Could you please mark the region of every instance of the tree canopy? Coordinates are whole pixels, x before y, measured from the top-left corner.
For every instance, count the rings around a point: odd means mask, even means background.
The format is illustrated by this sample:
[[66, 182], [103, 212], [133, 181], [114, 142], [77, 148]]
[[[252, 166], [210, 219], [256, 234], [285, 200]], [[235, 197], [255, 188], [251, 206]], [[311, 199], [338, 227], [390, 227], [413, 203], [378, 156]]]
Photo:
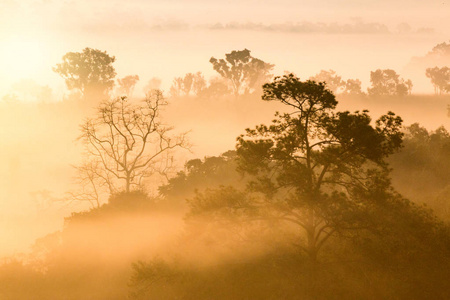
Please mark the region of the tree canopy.
[[345, 88], [345, 81], [343, 81], [341, 76], [337, 75], [335, 71], [333, 70], [321, 70], [319, 73], [309, 79], [318, 82], [325, 82], [326, 85], [329, 90], [335, 94], [340, 90]]
[[405, 80], [401, 78], [394, 70], [388, 69], [383, 70], [379, 69], [370, 73], [370, 79], [372, 87], [368, 89], [369, 95], [374, 96], [405, 96], [410, 94], [413, 86], [411, 80]]
[[367, 111], [359, 112], [334, 112], [337, 102], [333, 93], [327, 89], [325, 84], [312, 81], [303, 81], [291, 74], [280, 77], [276, 77], [273, 82], [265, 84], [262, 98], [267, 101], [278, 101], [292, 108], [292, 113], [278, 114], [271, 125], [261, 125], [253, 129], [247, 129], [246, 134], [238, 137], [237, 150], [239, 170], [252, 177], [248, 192], [259, 196], [246, 196], [240, 200], [230, 201], [240, 194], [226, 189], [222, 193], [202, 196], [191, 203], [197, 212], [211, 208], [209, 199], [215, 203], [212, 207], [217, 207], [217, 194], [235, 209], [258, 214], [268, 219], [284, 221], [294, 224], [304, 230], [306, 241], [301, 247], [314, 262], [317, 258], [318, 252], [326, 241], [337, 231], [360, 226], [364, 221], [363, 216], [372, 204], [363, 191], [370, 193], [375, 189], [384, 190], [385, 197], [390, 197], [388, 171], [385, 158], [400, 148], [402, 139], [401, 126], [402, 122], [401, 118], [390, 112], [377, 120], [373, 126]]
[[329, 90], [335, 94], [354, 95], [352, 96], [358, 95], [362, 95], [364, 94], [361, 89], [361, 81], [357, 79], [348, 79], [347, 81], [343, 80], [341, 76], [337, 75], [335, 71], [331, 69], [327, 71], [322, 69], [319, 73], [309, 79], [318, 82], [324, 82]]
[[119, 87], [119, 92], [128, 97], [129, 98], [131, 98], [133, 94], [134, 88], [137, 83], [139, 80], [139, 76], [137, 75], [128, 75], [126, 76], [117, 80]]
[[244, 92], [252, 92], [266, 81], [272, 77], [271, 72], [274, 66], [250, 55], [250, 50], [245, 49], [238, 51], [233, 51], [230, 53], [225, 54], [225, 59], [217, 59], [213, 57], [209, 60], [213, 66], [214, 70], [229, 81], [235, 96], [237, 96]]
[[113, 64], [115, 61], [115, 57], [110, 55], [105, 51], [90, 48], [86, 48], [81, 52], [67, 52], [62, 58], [63, 62], [56, 65], [52, 70], [65, 79], [66, 86], [70, 90], [79, 90], [85, 98], [100, 96], [101, 97], [105, 97], [114, 85], [114, 78], [116, 74]]
[[206, 89], [207, 85], [206, 81], [204, 77], [201, 72], [194, 73], [196, 74], [191, 73], [187, 73], [184, 77], [176, 77], [173, 81], [173, 83], [170, 89], [170, 94], [174, 97], [185, 96], [189, 96], [191, 93], [197, 96], [201, 95], [204, 90]]
[[433, 68], [427, 68], [426, 71], [426, 75], [431, 81], [434, 87], [436, 95], [444, 93], [450, 91], [450, 68], [446, 67], [439, 68], [437, 66]]

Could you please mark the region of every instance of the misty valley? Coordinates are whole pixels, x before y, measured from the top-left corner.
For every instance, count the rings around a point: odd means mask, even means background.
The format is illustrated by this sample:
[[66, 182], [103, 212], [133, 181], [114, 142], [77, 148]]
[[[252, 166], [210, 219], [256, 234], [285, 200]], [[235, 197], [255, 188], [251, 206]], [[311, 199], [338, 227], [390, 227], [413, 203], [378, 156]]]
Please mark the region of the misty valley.
[[[0, 194], [2, 198], [1, 228], [0, 299], [369, 299], [450, 299], [450, 135], [448, 131], [450, 116], [450, 43], [442, 42], [413, 58], [403, 75], [388, 67], [369, 71], [370, 85], [366, 88], [358, 78], [345, 78], [332, 69], [319, 70], [315, 76], [304, 76], [301, 71], [276, 72], [274, 64], [253, 56], [249, 49], [234, 49], [219, 57], [204, 57], [214, 75], [208, 76], [203, 69], [175, 77], [165, 90], [160, 77], [144, 78], [137, 73], [119, 77], [115, 65], [116, 57], [105, 50], [87, 47], [81, 50], [66, 52], [54, 66], [48, 66], [65, 84], [64, 94], [58, 94], [48, 86], [27, 78], [17, 82], [0, 100], [1, 154]], [[415, 81], [408, 78], [420, 78], [433, 89], [432, 93], [414, 93]]]

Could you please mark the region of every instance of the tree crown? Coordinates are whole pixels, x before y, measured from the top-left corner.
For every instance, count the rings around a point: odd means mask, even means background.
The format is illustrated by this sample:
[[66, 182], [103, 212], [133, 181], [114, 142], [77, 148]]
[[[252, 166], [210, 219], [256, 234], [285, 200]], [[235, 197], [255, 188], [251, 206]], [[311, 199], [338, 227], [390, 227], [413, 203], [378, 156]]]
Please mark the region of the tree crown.
[[86, 93], [92, 92], [97, 88], [102, 95], [113, 87], [116, 74], [115, 70], [112, 64], [115, 62], [115, 57], [107, 54], [107, 52], [86, 47], [82, 52], [67, 52], [62, 58], [63, 62], [56, 65], [52, 70], [64, 78], [68, 89], [79, 89], [86, 97]]

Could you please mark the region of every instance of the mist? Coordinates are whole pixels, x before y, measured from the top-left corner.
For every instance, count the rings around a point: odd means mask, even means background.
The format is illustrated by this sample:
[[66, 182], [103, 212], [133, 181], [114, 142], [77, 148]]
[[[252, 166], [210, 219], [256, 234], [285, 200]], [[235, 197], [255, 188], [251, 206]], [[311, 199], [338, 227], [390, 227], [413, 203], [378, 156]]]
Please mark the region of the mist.
[[450, 55], [448, 5], [445, 1], [320, 1], [136, 1], [0, 1], [0, 239], [0, 299], [449, 299], [450, 241]]

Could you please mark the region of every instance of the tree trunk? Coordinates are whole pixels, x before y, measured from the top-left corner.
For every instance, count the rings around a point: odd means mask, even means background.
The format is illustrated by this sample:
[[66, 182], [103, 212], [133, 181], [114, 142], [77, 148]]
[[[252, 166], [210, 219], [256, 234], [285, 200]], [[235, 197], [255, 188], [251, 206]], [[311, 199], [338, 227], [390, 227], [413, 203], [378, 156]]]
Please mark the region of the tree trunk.
[[130, 192], [130, 188], [131, 180], [129, 174], [127, 174], [126, 177], [126, 192], [128, 193]]
[[307, 238], [307, 243], [306, 248], [308, 257], [307, 272], [307, 290], [312, 300], [317, 298], [316, 282], [317, 280], [317, 270], [318, 264], [317, 255], [318, 255], [317, 246], [316, 233], [314, 209], [309, 209], [308, 214], [306, 228], [305, 227]]

